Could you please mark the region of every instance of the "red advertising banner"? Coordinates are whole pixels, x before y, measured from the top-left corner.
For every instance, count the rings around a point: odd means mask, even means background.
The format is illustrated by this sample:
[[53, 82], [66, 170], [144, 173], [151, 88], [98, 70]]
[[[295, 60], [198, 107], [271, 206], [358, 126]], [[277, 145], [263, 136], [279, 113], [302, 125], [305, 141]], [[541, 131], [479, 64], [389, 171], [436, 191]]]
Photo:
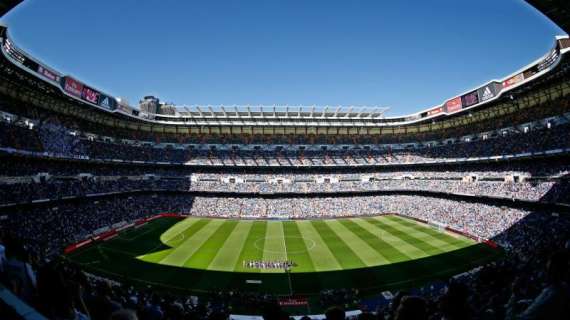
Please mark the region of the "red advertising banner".
[[460, 110], [462, 106], [461, 97], [456, 97], [456, 98], [449, 100], [445, 103], [445, 106], [448, 113], [456, 112], [456, 111]]
[[299, 297], [301, 298], [290, 298], [280, 299], [278, 303], [279, 303], [280, 306], [301, 306], [308, 305], [308, 300], [305, 298]]
[[64, 90], [70, 94], [79, 98], [81, 98], [83, 89], [83, 84], [78, 81], [74, 79], [69, 77], [65, 77], [64, 80]]
[[520, 73], [502, 82], [503, 88], [506, 88], [521, 82], [524, 80], [524, 77], [522, 73]]
[[88, 87], [84, 86], [83, 89], [82, 94], [82, 98], [85, 100], [94, 104], [98, 104], [100, 94], [99, 92]]
[[428, 116], [430, 116], [441, 113], [442, 111], [443, 113], [443, 107], [438, 107], [428, 111]]
[[92, 241], [91, 239], [87, 239], [75, 244], [70, 245], [64, 249], [64, 253], [67, 254], [76, 250], [79, 248], [89, 244], [93, 242]]
[[499, 247], [497, 243], [491, 240], [484, 240], [483, 242], [490, 247], [494, 249], [498, 249]]

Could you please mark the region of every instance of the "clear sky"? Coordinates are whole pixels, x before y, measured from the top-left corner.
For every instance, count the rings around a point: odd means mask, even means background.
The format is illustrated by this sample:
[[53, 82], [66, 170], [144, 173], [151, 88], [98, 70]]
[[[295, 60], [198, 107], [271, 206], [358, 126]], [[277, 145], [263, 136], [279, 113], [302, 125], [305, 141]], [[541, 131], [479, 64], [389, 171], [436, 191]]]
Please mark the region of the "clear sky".
[[554, 45], [554, 36], [564, 32], [522, 0], [403, 0], [391, 1], [369, 0], [125, 0], [27, 0], [3, 19], [15, 43], [30, 54], [58, 70], [110, 94], [126, 98], [134, 106], [143, 95], [158, 95], [162, 100], [177, 104], [248, 105], [347, 105], [390, 106], [389, 115], [409, 114], [441, 103], [446, 99], [493, 79], [506, 76], [546, 53]]

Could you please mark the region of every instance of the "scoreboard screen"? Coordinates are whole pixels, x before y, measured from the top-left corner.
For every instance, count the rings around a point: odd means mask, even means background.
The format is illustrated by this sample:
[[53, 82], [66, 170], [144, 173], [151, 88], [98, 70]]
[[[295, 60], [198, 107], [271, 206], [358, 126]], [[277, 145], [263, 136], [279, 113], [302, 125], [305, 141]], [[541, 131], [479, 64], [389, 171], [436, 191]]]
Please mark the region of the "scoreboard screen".
[[461, 99], [463, 107], [468, 107], [476, 104], [479, 103], [479, 99], [478, 96], [477, 91], [474, 91], [472, 92], [462, 96]]

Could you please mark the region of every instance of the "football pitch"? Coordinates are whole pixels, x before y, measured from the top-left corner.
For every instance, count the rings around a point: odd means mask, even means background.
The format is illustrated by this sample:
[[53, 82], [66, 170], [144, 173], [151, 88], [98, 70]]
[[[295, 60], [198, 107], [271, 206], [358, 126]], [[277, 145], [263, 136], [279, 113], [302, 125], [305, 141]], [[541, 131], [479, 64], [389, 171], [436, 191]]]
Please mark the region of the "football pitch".
[[[198, 292], [229, 288], [285, 294], [292, 293], [312, 294], [327, 288], [355, 287], [364, 290], [397, 289], [460, 273], [496, 257], [501, 252], [465, 237], [438, 230], [428, 225], [395, 215], [372, 217], [312, 220], [273, 221], [269, 220], [238, 220], [191, 217], [183, 219], [169, 217], [151, 221], [142, 227], [125, 230], [116, 237], [73, 252], [68, 257], [94, 273], [146, 285], [152, 285], [174, 290]], [[283, 267], [286, 260], [290, 268]]]

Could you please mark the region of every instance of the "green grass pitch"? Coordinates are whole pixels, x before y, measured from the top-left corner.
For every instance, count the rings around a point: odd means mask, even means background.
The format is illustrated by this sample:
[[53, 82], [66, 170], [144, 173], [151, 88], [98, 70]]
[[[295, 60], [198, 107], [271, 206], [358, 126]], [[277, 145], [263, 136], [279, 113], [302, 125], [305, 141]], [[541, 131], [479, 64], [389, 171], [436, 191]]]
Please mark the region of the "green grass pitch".
[[[190, 217], [185, 219], [161, 218], [153, 221], [140, 228], [127, 230], [115, 238], [74, 252], [67, 257], [81, 264], [88, 270], [111, 277], [183, 291], [205, 291], [226, 288], [267, 291], [281, 294], [298, 293], [310, 294], [326, 288], [355, 287], [365, 290], [391, 289], [415, 285], [419, 283], [459, 273], [496, 257], [500, 252], [465, 237], [443, 232], [421, 223], [394, 215], [373, 217], [290, 221], [236, 220]], [[256, 269], [243, 267], [246, 260], [269, 261], [289, 260], [295, 262], [290, 274], [281, 269]]]

